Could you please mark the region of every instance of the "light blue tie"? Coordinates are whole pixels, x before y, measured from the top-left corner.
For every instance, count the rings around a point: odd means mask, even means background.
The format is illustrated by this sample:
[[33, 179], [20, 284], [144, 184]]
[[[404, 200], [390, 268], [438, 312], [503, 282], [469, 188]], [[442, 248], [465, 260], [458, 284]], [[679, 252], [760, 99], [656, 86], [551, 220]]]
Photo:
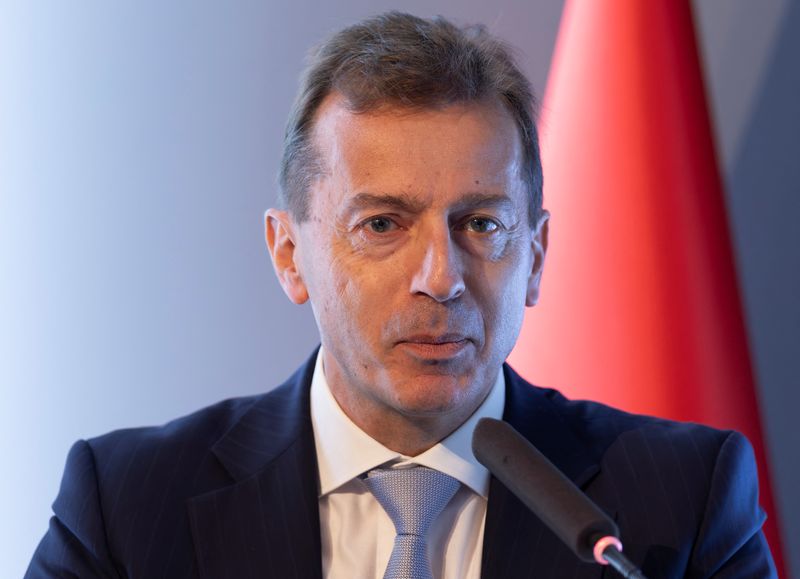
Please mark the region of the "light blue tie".
[[434, 521], [456, 493], [460, 484], [455, 478], [427, 467], [418, 466], [409, 468], [393, 469], [376, 469], [369, 472], [364, 482], [392, 520], [397, 534], [389, 562], [383, 579], [432, 579], [431, 565], [427, 553], [425, 536]]

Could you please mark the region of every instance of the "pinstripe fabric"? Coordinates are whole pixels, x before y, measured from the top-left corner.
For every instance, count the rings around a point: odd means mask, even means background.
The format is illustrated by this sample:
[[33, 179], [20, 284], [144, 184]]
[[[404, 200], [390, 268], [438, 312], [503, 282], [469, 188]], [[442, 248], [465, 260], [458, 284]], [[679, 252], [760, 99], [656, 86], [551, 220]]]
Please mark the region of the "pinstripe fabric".
[[[310, 423], [308, 394], [314, 357], [285, 384], [263, 396], [226, 401], [161, 427], [119, 431], [75, 445], [70, 452], [48, 532], [37, 549], [25, 578], [246, 579], [321, 578], [316, 459]], [[753, 455], [742, 435], [622, 413], [598, 404], [566, 401], [555, 391], [532, 388], [506, 366], [506, 418], [619, 523], [626, 553], [651, 579], [681, 577], [759, 578], [776, 576], [760, 528], [764, 516], [758, 507]], [[491, 479], [482, 564], [483, 578], [595, 578], [612, 575], [601, 567], [580, 562], [495, 479]]]
[[[504, 419], [512, 424], [618, 523], [626, 555], [641, 567], [649, 579], [686, 577], [767, 578], [778, 577], [760, 528], [765, 517], [757, 502], [757, 482], [753, 452], [743, 435], [701, 426], [627, 414], [593, 402], [567, 401], [556, 391], [529, 388], [507, 367], [507, 404]], [[610, 569], [580, 562], [495, 478], [491, 481], [482, 572], [483, 577], [523, 578], [536, 577], [581, 578], [617, 576]]]

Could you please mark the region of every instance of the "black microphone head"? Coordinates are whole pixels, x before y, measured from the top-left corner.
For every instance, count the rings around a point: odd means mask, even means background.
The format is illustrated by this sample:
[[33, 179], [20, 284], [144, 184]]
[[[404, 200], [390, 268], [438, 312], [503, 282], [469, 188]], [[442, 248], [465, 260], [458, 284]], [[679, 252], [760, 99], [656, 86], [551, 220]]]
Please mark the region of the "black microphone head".
[[478, 461], [482, 464], [529, 508], [582, 560], [594, 561], [593, 547], [596, 541], [603, 536], [618, 537], [619, 532], [615, 523], [526, 439], [507, 423], [495, 419], [483, 418], [477, 423], [472, 440], [472, 450]]

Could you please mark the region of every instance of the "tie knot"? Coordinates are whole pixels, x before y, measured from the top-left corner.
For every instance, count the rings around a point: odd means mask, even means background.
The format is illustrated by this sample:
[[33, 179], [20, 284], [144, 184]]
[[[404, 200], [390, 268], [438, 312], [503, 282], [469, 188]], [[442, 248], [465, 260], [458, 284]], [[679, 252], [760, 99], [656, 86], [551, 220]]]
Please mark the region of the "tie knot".
[[369, 472], [364, 482], [391, 519], [398, 535], [409, 535], [424, 536], [433, 522], [452, 498], [460, 486], [459, 481], [444, 473], [426, 467], [419, 466], [399, 469], [375, 469]]

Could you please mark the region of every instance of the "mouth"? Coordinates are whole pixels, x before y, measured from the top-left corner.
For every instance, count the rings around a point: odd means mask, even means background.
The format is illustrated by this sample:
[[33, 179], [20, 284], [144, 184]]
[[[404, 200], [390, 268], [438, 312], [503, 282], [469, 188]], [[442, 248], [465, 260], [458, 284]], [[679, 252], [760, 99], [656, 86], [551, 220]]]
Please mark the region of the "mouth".
[[463, 353], [468, 347], [471, 342], [468, 337], [458, 334], [451, 334], [433, 335], [421, 334], [407, 337], [398, 342], [398, 346], [415, 358], [426, 361], [443, 361], [454, 358]]

